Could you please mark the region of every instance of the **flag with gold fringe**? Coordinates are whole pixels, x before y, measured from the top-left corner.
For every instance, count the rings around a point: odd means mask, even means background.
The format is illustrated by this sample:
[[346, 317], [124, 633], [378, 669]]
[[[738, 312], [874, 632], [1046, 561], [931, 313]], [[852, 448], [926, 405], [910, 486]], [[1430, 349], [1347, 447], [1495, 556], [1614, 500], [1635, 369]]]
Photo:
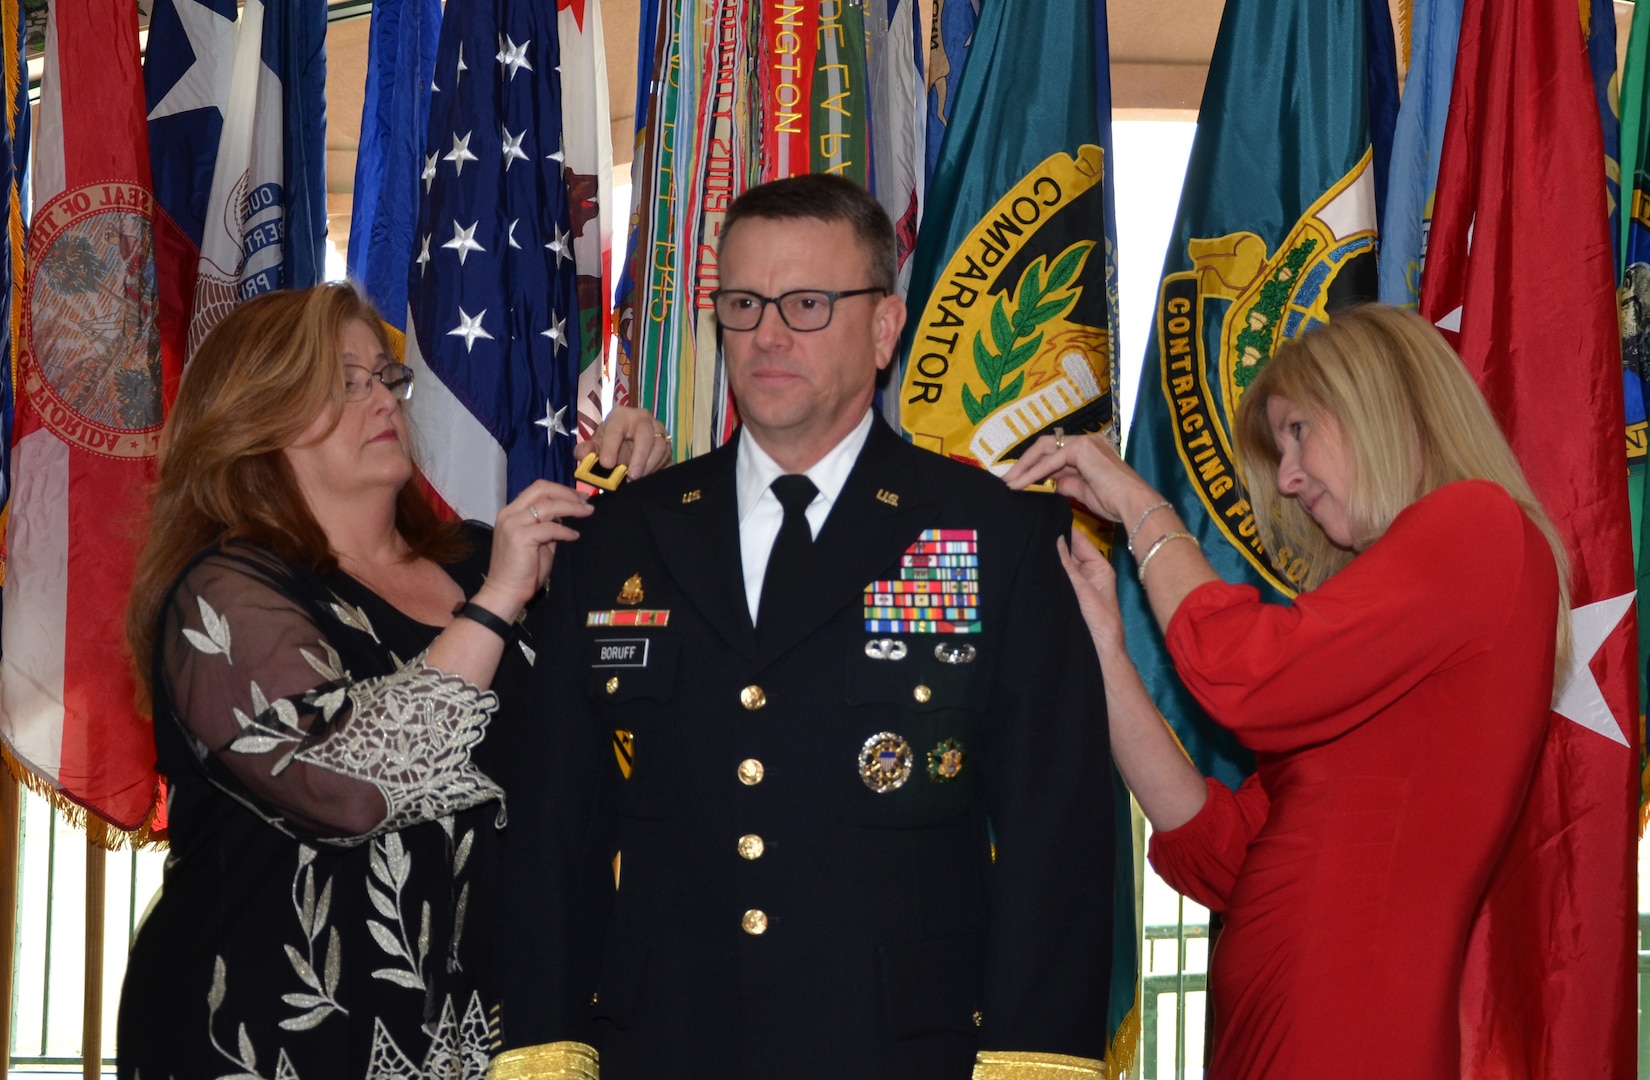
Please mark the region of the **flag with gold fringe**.
[[124, 610], [162, 417], [153, 216], [136, 7], [117, 0], [57, 0], [49, 9], [24, 292], [19, 388], [13, 438], [0, 685], [0, 737], [31, 783], [125, 831], [163, 825], [150, 728], [135, 710], [135, 679], [124, 657]]
[[[1113, 389], [1116, 375], [1117, 282], [1111, 146], [1111, 95], [1104, 0], [1027, 0], [982, 6], [960, 80], [952, 80], [949, 118], [927, 188], [911, 272], [902, 382], [897, 388], [900, 421], [911, 441], [938, 454], [1001, 473], [1037, 436], [1054, 431], [1116, 433]], [[1133, 1061], [1140, 1028], [1132, 831], [1127, 792], [1118, 781], [1115, 930], [1107, 1074], [1124, 1075]]]

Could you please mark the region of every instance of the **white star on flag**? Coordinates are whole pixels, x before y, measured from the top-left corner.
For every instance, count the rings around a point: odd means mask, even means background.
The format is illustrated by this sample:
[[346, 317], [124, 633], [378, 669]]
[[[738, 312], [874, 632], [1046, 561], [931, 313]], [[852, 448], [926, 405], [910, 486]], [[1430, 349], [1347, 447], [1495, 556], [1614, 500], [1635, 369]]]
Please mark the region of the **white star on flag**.
[[1563, 685], [1553, 710], [1580, 725], [1626, 747], [1630, 745], [1591, 671], [1590, 662], [1632, 605], [1635, 593], [1629, 593], [1572, 609], [1570, 613], [1573, 643], [1573, 652]]
[[518, 70], [525, 68], [528, 72], [534, 70], [526, 55], [530, 41], [524, 41], [519, 47], [507, 36], [501, 36], [500, 50], [495, 59], [509, 71], [509, 76], [512, 81]]
[[546, 399], [546, 416], [534, 422], [536, 426], [547, 428], [547, 441], [552, 441], [557, 434], [570, 436], [572, 432], [566, 427], [564, 418], [568, 410], [567, 405], [555, 410], [552, 400]]
[[559, 224], [554, 226], [553, 239], [543, 246], [555, 254], [558, 268], [570, 255], [567, 244], [568, 236], [566, 232], [560, 231]]
[[176, 11], [195, 58], [194, 62], [148, 114], [150, 120], [207, 107], [216, 108], [221, 115], [229, 99], [231, 74], [236, 48], [236, 24], [194, 0], [177, 0]]
[[459, 307], [460, 326], [448, 331], [448, 336], [457, 336], [463, 338], [467, 353], [472, 350], [474, 341], [478, 338], [493, 340], [493, 336], [482, 327], [481, 323], [486, 313], [485, 308], [473, 318], [469, 317], [462, 307]]
[[527, 133], [525, 127], [521, 133], [512, 135], [505, 126], [503, 133], [502, 151], [504, 158], [504, 167], [507, 172], [514, 160], [528, 161], [530, 156], [521, 149], [521, 145]]
[[549, 329], [542, 331], [540, 336], [550, 337], [558, 351], [565, 348], [565, 327], [566, 321], [565, 317], [557, 317], [555, 322]]
[[452, 248], [457, 251], [461, 267], [470, 251], [485, 251], [485, 248], [472, 238], [479, 224], [478, 220], [467, 229], [460, 227], [457, 221], [453, 221], [454, 235], [451, 240], [443, 244], [443, 248]]
[[554, 161], [559, 165], [565, 162], [564, 144], [559, 142], [556, 150], [550, 154], [546, 155], [546, 160]]
[[429, 250], [429, 246], [431, 238], [429, 234], [425, 234], [421, 240], [421, 249], [416, 261], [420, 268], [421, 275], [427, 268], [427, 264], [431, 258]]
[[508, 247], [518, 250], [522, 250], [521, 246], [516, 240], [514, 236], [514, 231], [519, 223], [519, 219], [514, 219], [509, 224], [507, 237]]
[[453, 140], [453, 149], [442, 159], [455, 162], [455, 172], [461, 176], [463, 162], [478, 160], [477, 156], [469, 151], [468, 145], [473, 132], [468, 132], [460, 138], [455, 132]]
[[454, 85], [456, 89], [461, 79], [462, 73], [468, 69], [463, 58], [463, 45], [461, 42], [458, 47], [457, 60]]
[[424, 169], [420, 178], [425, 182], [426, 194], [429, 192], [436, 175], [436, 164], [439, 158], [439, 154], [433, 153], [426, 157]]

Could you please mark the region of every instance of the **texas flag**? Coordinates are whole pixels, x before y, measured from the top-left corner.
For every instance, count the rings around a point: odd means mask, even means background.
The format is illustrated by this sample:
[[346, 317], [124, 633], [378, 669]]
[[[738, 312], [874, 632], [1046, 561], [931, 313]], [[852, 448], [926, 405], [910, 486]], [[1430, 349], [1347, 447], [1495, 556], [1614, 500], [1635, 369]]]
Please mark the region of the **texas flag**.
[[157, 258], [162, 304], [163, 345], [168, 387], [206, 333], [243, 299], [281, 287], [308, 287], [322, 278], [325, 229], [324, 160], [325, 6], [293, 0], [249, 0], [238, 12], [235, 0], [154, 0], [145, 75], [157, 216]]

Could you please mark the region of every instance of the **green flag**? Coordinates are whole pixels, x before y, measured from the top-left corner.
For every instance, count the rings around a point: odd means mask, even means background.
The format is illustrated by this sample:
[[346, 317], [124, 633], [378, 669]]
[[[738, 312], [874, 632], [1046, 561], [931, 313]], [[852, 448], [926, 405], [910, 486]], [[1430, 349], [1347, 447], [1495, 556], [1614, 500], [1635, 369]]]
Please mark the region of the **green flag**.
[[[1273, 597], [1292, 597], [1308, 568], [1292, 551], [1263, 551], [1234, 463], [1232, 427], [1241, 394], [1281, 340], [1297, 335], [1345, 302], [1375, 298], [1375, 191], [1367, 110], [1364, 4], [1362, 0], [1228, 0], [1218, 34], [1174, 230], [1165, 257], [1157, 312], [1141, 375], [1126, 459], [1176, 507], [1223, 579], [1254, 584]], [[1235, 787], [1252, 768], [1250, 755], [1205, 715], [1179, 683], [1130, 564], [1120, 566], [1118, 579], [1130, 649], [1154, 698], [1201, 770]]]
[[[1055, 429], [1115, 433], [1113, 397], [1117, 300], [1111, 169], [1109, 51], [1104, 0], [988, 0], [982, 7], [923, 207], [912, 272], [902, 380], [895, 380], [900, 421], [913, 442], [951, 457], [1002, 472], [1036, 436]], [[1127, 791], [1119, 779], [1115, 927], [1107, 1067], [1110, 1075], [1124, 1075], [1133, 1062], [1138, 1032], [1138, 957], [1132, 833]]]

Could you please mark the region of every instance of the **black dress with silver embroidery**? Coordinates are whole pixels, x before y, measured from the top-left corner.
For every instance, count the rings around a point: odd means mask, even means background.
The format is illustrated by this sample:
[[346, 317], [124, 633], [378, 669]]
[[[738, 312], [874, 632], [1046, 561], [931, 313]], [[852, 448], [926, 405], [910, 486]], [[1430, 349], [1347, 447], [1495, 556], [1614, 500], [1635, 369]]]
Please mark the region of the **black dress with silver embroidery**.
[[[488, 1060], [496, 994], [490, 925], [504, 799], [497, 782], [512, 701], [526, 705], [531, 651], [512, 644], [489, 693], [423, 665], [423, 654], [439, 630], [413, 621], [345, 574], [320, 577], [246, 544], [205, 552], [182, 574], [160, 616], [155, 659], [155, 739], [160, 770], [168, 777], [171, 843], [162, 892], [138, 931], [122, 993], [118, 1035], [119, 1075], [137, 1078], [481, 1078]], [[480, 585], [489, 543], [478, 531], [475, 557], [448, 570], [468, 596]]]

